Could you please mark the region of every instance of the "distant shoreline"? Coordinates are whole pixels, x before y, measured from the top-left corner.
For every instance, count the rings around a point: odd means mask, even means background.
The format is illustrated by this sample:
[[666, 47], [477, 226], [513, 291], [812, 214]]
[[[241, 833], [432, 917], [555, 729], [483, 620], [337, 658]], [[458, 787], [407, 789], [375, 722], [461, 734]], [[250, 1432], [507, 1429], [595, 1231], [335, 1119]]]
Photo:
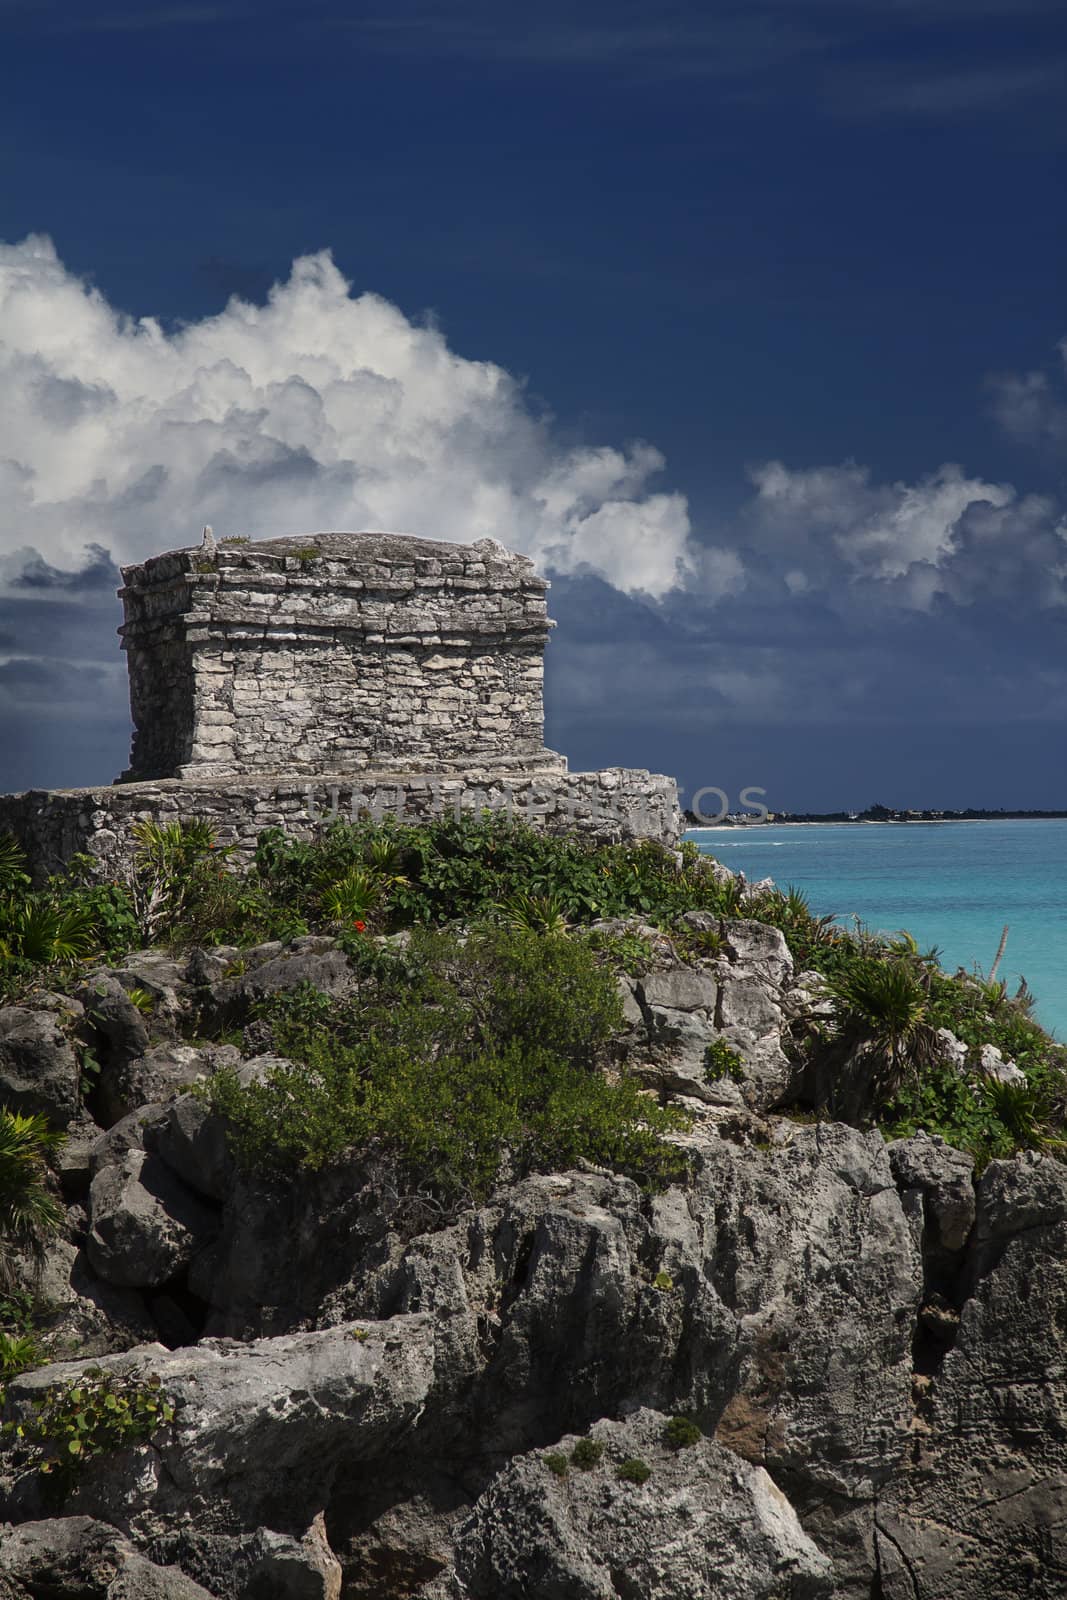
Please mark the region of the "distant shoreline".
[[920, 816], [888, 819], [834, 817], [780, 818], [761, 820], [755, 818], [746, 822], [723, 821], [709, 824], [688, 820], [691, 814], [685, 813], [687, 833], [730, 832], [744, 832], [771, 828], [840, 826], [847, 827], [897, 827], [1017, 821], [1067, 820], [1067, 812], [1034, 812], [961, 816], [929, 817]]

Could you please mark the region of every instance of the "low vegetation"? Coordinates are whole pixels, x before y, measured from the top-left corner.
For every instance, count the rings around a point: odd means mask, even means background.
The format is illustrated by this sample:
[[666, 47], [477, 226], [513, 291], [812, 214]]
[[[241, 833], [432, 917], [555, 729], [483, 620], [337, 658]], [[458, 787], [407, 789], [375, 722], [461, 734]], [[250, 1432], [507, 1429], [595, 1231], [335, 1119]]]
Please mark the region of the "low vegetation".
[[[890, 1138], [923, 1128], [973, 1152], [980, 1163], [1025, 1147], [1061, 1153], [1067, 1108], [1067, 1055], [1030, 1016], [1030, 996], [964, 973], [949, 974], [904, 934], [887, 940], [815, 915], [795, 889], [747, 896], [689, 844], [676, 854], [650, 843], [596, 847], [576, 836], [554, 838], [501, 816], [487, 814], [418, 825], [394, 821], [327, 824], [310, 843], [267, 829], [248, 868], [239, 868], [204, 823], [138, 823], [134, 861], [126, 874], [102, 883], [86, 857], [34, 888], [15, 842], [0, 837], [0, 999], [15, 1001], [32, 986], [63, 989], [91, 962], [111, 961], [144, 944], [245, 947], [313, 932], [332, 934], [360, 973], [357, 994], [342, 1003], [306, 992], [273, 1002], [259, 1018], [293, 1066], [248, 1089], [223, 1073], [210, 1089], [215, 1105], [229, 1117], [240, 1159], [264, 1172], [323, 1166], [354, 1147], [384, 1149], [416, 1182], [453, 1197], [481, 1193], [502, 1175], [585, 1159], [626, 1171], [651, 1188], [670, 1181], [683, 1169], [678, 1147], [663, 1137], [680, 1124], [623, 1075], [603, 1071], [620, 1018], [614, 974], [640, 975], [653, 964], [659, 935], [669, 937], [685, 960], [719, 960], [729, 920], [744, 916], [780, 928], [798, 967], [831, 1003], [795, 1029], [792, 1047], [805, 1059], [840, 1063], [840, 1075], [807, 1110], [879, 1125]], [[948, 1028], [973, 1055], [993, 1044], [1022, 1070], [1026, 1083], [1003, 1084], [947, 1063], [938, 1033]], [[731, 1046], [709, 1053], [709, 1078], [743, 1075]], [[844, 1087], [859, 1075], [863, 1110], [844, 1109]], [[691, 911], [713, 925], [695, 929], [682, 919]], [[399, 933], [410, 940], [405, 950], [382, 937]]]
[[38, 1115], [24, 1115], [6, 1108], [0, 1108], [0, 1289], [10, 1287], [13, 1254], [17, 1251], [38, 1251], [47, 1237], [56, 1231], [63, 1217], [63, 1209], [47, 1185], [47, 1157], [62, 1141], [64, 1135], [49, 1128], [45, 1118]]
[[684, 1124], [684, 1118], [649, 1101], [628, 1078], [611, 1083], [598, 1068], [598, 1054], [623, 1022], [615, 979], [580, 942], [481, 924], [463, 937], [437, 930], [417, 931], [405, 953], [384, 960], [370, 947], [356, 996], [334, 1000], [305, 987], [272, 998], [258, 1008], [258, 1019], [268, 1024], [275, 1049], [293, 1064], [273, 1070], [265, 1082], [242, 1087], [235, 1073], [218, 1073], [202, 1091], [230, 1124], [239, 1160], [265, 1174], [322, 1167], [355, 1147], [383, 1151], [397, 1163], [410, 1184], [447, 1201], [483, 1196], [507, 1164], [513, 1173], [561, 1168], [584, 1159], [627, 1172], [649, 1187], [661, 1187], [684, 1172], [684, 1158], [662, 1135]]
[[571, 1453], [570, 1462], [577, 1469], [583, 1471], [591, 1471], [599, 1464], [604, 1454], [605, 1447], [602, 1442], [587, 1436], [578, 1440]]
[[73, 1382], [51, 1385], [32, 1402], [32, 1414], [23, 1420], [13, 1420], [2, 1425], [8, 1450], [15, 1465], [35, 1469], [45, 1476], [54, 1476], [61, 1495], [70, 1491], [82, 1469], [91, 1459], [149, 1440], [158, 1430], [173, 1423], [177, 1414], [174, 1401], [164, 1393], [160, 1379], [152, 1374], [142, 1380], [110, 1374], [99, 1368], [89, 1368]]
[[684, 1416], [679, 1415], [670, 1418], [663, 1430], [663, 1443], [675, 1451], [690, 1448], [699, 1443], [704, 1437], [703, 1432], [693, 1420]]

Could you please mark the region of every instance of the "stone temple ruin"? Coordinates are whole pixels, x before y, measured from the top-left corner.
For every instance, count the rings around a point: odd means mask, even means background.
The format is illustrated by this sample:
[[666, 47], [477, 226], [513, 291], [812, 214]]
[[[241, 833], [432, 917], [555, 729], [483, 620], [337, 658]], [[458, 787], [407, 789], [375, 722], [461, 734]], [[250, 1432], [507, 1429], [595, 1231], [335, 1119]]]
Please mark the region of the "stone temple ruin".
[[250, 852], [260, 829], [276, 824], [307, 836], [331, 816], [402, 815], [414, 820], [465, 809], [506, 808], [536, 825], [609, 839], [650, 837], [672, 845], [681, 827], [675, 783], [665, 777], [627, 768], [577, 774], [543, 744], [543, 656], [549, 633], [545, 583], [528, 559], [487, 538], [469, 546], [375, 531], [215, 544], [207, 529], [204, 546], [169, 552], [124, 569], [122, 646], [127, 653], [134, 732], [129, 769], [112, 786], [0, 796], [0, 825], [20, 837], [38, 874], [54, 870], [77, 851], [89, 851], [105, 873], [120, 867], [129, 850], [129, 825], [139, 818], [206, 818], [239, 855]]

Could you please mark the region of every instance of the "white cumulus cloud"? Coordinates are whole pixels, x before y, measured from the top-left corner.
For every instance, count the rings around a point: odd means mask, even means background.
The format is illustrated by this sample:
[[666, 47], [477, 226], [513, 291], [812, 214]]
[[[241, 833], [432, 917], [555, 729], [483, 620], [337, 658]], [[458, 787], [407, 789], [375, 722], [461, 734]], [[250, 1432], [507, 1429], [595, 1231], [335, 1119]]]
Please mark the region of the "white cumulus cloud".
[[795, 470], [773, 460], [749, 470], [757, 493], [744, 512], [752, 549], [759, 550], [792, 596], [837, 589], [843, 596], [857, 591], [912, 610], [928, 610], [939, 596], [963, 606], [987, 597], [1045, 606], [1067, 605], [1067, 527], [1052, 497], [1019, 494], [1013, 486], [967, 476], [957, 464], [946, 464], [915, 483], [875, 483], [868, 468], [854, 463]]
[[1060, 450], [1067, 449], [1067, 390], [1063, 387], [1067, 374], [1067, 338], [1057, 346], [1063, 369], [1058, 377], [1039, 371], [993, 375], [989, 380], [994, 414], [1008, 433], [1023, 443]]
[[48, 237], [35, 236], [0, 249], [0, 533], [6, 550], [27, 547], [58, 568], [78, 568], [88, 545], [102, 545], [122, 561], [197, 542], [203, 522], [217, 533], [264, 537], [328, 529], [384, 528], [465, 542], [492, 535], [560, 575], [591, 571], [624, 591], [661, 597], [692, 578], [706, 558], [692, 540], [686, 498], [649, 488], [664, 459], [653, 447], [565, 448], [504, 368], [458, 356], [434, 326], [415, 323], [374, 293], [353, 294], [327, 251], [298, 259], [263, 307], [233, 299], [221, 313], [168, 333], [151, 317], [132, 321], [64, 267]]

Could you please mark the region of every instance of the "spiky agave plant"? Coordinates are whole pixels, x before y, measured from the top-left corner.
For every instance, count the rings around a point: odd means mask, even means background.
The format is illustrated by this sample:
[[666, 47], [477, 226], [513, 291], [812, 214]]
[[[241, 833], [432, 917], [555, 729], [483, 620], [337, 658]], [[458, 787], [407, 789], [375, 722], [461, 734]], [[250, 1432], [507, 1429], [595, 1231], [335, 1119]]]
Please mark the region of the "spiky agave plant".
[[932, 969], [940, 966], [941, 952], [938, 946], [932, 946], [926, 951], [921, 950], [914, 936], [906, 930], [900, 930], [887, 943], [886, 948], [894, 955], [916, 963], [924, 969]]
[[126, 882], [142, 937], [151, 942], [164, 928], [178, 923], [195, 888], [202, 883], [207, 861], [221, 862], [230, 849], [217, 847], [215, 832], [209, 823], [196, 819], [158, 822], [153, 819], [143, 819], [133, 824], [131, 830], [135, 843], [134, 864]]
[[356, 922], [366, 922], [382, 909], [386, 898], [387, 882], [380, 873], [369, 867], [356, 865], [348, 868], [342, 877], [326, 884], [321, 891], [319, 901], [323, 913], [330, 921], [347, 925]]
[[553, 893], [533, 894], [519, 890], [496, 906], [504, 925], [516, 930], [552, 936], [566, 936], [569, 927], [563, 901]]
[[745, 885], [737, 878], [718, 887], [715, 897], [717, 903], [715, 908], [719, 914], [728, 919], [734, 919], [744, 917], [746, 913], [745, 896]]
[[1047, 1096], [1030, 1083], [1007, 1082], [991, 1079], [984, 1086], [985, 1097], [993, 1113], [1010, 1135], [1016, 1147], [1037, 1150], [1062, 1150], [1067, 1148], [1067, 1141], [1053, 1133], [1050, 1126], [1051, 1106]]
[[0, 950], [6, 958], [46, 965], [75, 962], [91, 955], [96, 945], [94, 921], [91, 911], [85, 907], [60, 904], [43, 894], [8, 899], [0, 908]]
[[0, 1284], [10, 1284], [13, 1252], [19, 1248], [39, 1248], [44, 1237], [56, 1230], [63, 1217], [62, 1208], [45, 1186], [46, 1159], [48, 1152], [63, 1142], [64, 1134], [51, 1129], [43, 1116], [16, 1112], [0, 1107]]
[[401, 870], [404, 863], [404, 849], [400, 841], [383, 831], [366, 841], [363, 851], [363, 858], [366, 865], [391, 883], [400, 884], [407, 884], [408, 880]]
[[839, 1032], [846, 1041], [862, 1047], [866, 1058], [871, 1096], [876, 1108], [893, 1096], [905, 1076], [933, 1063], [939, 1056], [938, 1032], [927, 1019], [927, 995], [924, 983], [912, 964], [901, 960], [881, 960], [867, 956], [856, 961], [828, 981], [827, 987], [837, 1003]]
[[7, 893], [29, 886], [30, 880], [26, 870], [26, 856], [13, 834], [0, 832], [0, 891]]
[[797, 935], [803, 935], [810, 945], [833, 943], [837, 936], [836, 917], [832, 914], [816, 916], [807, 897], [802, 890], [793, 885], [788, 885], [786, 891], [780, 895], [780, 910], [787, 929]]

